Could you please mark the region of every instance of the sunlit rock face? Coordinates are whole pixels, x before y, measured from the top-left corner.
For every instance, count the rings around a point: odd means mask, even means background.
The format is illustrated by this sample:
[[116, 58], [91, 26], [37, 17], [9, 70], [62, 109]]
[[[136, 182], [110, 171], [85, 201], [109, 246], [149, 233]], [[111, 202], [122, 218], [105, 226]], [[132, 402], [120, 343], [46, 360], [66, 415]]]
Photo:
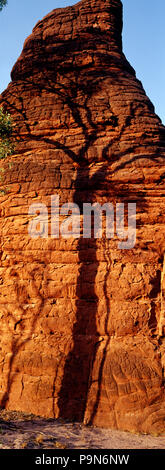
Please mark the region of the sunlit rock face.
[[[164, 431], [164, 379], [165, 345], [164, 253], [165, 191], [164, 180], [165, 130], [142, 86], [122, 51], [122, 6], [120, 0], [84, 0], [71, 7], [54, 10], [37, 24], [25, 42], [22, 53], [11, 73], [12, 81], [1, 96], [1, 106], [12, 114], [16, 142], [14, 155], [7, 161], [1, 161], [4, 191], [1, 195], [0, 335], [1, 340], [0, 359], [0, 405], [11, 410], [20, 410], [47, 417], [60, 417], [118, 429], [151, 432]], [[114, 236], [107, 238], [105, 228], [105, 212], [102, 237], [83, 238], [83, 203], [102, 204], [109, 202], [113, 205], [115, 217], [117, 204], [124, 203], [126, 230], [128, 204], [136, 204], [136, 244], [128, 249], [124, 249], [115, 227]], [[81, 228], [79, 238], [74, 238], [72, 230], [70, 238], [56, 235], [54, 218], [53, 196], [60, 206], [67, 203], [76, 203], [80, 210]], [[28, 230], [30, 221], [38, 215], [29, 216], [31, 204], [44, 204], [47, 216], [45, 224], [39, 224], [40, 237], [32, 238]], [[59, 220], [61, 225], [68, 216], [60, 214]]]

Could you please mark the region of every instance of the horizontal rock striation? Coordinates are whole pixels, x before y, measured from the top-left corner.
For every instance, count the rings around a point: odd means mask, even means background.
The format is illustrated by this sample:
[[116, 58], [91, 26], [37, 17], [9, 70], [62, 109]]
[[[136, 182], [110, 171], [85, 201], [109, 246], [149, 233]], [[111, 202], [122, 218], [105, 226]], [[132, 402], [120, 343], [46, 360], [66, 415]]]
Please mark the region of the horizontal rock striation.
[[[6, 161], [0, 163], [4, 189], [1, 196], [0, 333], [0, 405], [11, 410], [20, 410], [48, 417], [60, 417], [113, 428], [146, 432], [164, 432], [165, 299], [164, 276], [165, 171], [164, 167], [165, 147], [165, 129], [161, 122], [135, 73], [122, 52], [122, 3], [118, 0], [83, 0], [72, 7], [54, 10], [37, 24], [25, 42], [23, 50], [11, 73], [12, 81], [1, 96], [1, 106], [12, 114], [14, 124], [15, 154]], [[119, 236], [107, 239], [104, 230], [101, 238], [77, 238], [52, 237], [51, 228], [51, 195], [59, 195], [60, 205], [70, 202], [78, 204], [81, 210], [81, 223], [83, 222], [82, 203], [112, 203], [116, 209], [116, 203], [136, 203], [136, 245], [129, 250], [119, 249]], [[34, 203], [44, 203], [48, 210], [48, 237], [31, 238], [28, 229], [31, 218], [28, 214], [29, 208]], [[65, 217], [60, 215], [61, 224]]]

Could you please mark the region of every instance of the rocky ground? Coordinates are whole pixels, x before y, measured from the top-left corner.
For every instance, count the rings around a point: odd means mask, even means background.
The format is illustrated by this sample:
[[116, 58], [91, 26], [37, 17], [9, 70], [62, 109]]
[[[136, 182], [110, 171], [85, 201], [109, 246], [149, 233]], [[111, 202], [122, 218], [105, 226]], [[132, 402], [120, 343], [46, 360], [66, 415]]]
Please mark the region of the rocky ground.
[[156, 436], [141, 434], [135, 434], [107, 429], [85, 426], [81, 424], [68, 422], [62, 420], [46, 419], [27, 414], [2, 410], [0, 413], [0, 449], [53, 449], [57, 448], [66, 449], [148, 449], [165, 449], [165, 435]]

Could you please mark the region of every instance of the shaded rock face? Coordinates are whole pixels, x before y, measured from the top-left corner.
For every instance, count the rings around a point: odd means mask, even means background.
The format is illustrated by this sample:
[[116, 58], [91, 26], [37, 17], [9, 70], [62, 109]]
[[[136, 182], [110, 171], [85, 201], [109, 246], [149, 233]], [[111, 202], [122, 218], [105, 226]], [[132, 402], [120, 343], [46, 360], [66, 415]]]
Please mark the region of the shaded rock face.
[[[165, 345], [164, 333], [165, 315], [164, 284], [164, 196], [165, 192], [164, 183], [165, 130], [135, 73], [122, 52], [122, 6], [119, 0], [84, 0], [74, 6], [53, 11], [38, 23], [24, 45], [23, 51], [12, 71], [12, 81], [1, 96], [2, 106], [12, 114], [15, 124], [14, 132], [17, 143], [11, 164], [4, 162], [3, 180], [5, 191], [1, 198], [0, 330], [1, 334], [0, 365], [0, 392], [1, 406], [14, 410], [21, 410], [47, 417], [61, 417], [114, 428], [147, 432], [164, 430], [164, 379]], [[114, 238], [107, 239], [104, 230], [102, 238], [68, 238], [51, 236], [51, 195], [59, 195], [60, 203], [75, 202], [82, 209], [82, 202], [112, 202], [115, 208], [117, 203], [136, 203], [136, 245], [130, 250], [118, 249], [119, 239], [115, 232]], [[48, 238], [32, 239], [28, 233], [28, 209], [32, 203], [43, 203], [48, 208], [49, 220]]]

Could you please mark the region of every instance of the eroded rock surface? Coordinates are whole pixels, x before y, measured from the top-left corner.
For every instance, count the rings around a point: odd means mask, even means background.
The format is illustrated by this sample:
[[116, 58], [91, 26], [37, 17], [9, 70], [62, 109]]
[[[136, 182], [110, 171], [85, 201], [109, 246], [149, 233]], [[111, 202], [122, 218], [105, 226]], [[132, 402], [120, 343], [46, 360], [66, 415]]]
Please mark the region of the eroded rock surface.
[[[165, 220], [164, 201], [165, 188], [164, 183], [165, 130], [142, 86], [122, 51], [122, 6], [119, 0], [84, 0], [74, 6], [53, 11], [37, 24], [25, 42], [23, 51], [12, 71], [12, 81], [1, 97], [1, 103], [13, 116], [17, 143], [12, 161], [3, 163], [3, 182], [5, 190], [1, 197], [0, 329], [1, 339], [0, 362], [0, 405], [10, 410], [20, 410], [48, 417], [61, 417], [113, 428], [146, 432], [163, 431], [165, 415], [164, 407], [165, 319], [164, 288], [164, 224]], [[52, 195], [60, 196], [60, 205], [69, 202], [77, 203], [82, 210], [82, 202], [114, 203], [137, 203], [137, 237], [135, 247], [129, 250], [119, 249], [117, 234], [113, 239], [99, 238], [51, 238], [50, 209]], [[28, 212], [30, 204], [39, 202], [47, 205], [49, 216], [49, 238], [32, 239], [28, 233], [29, 216]]]

